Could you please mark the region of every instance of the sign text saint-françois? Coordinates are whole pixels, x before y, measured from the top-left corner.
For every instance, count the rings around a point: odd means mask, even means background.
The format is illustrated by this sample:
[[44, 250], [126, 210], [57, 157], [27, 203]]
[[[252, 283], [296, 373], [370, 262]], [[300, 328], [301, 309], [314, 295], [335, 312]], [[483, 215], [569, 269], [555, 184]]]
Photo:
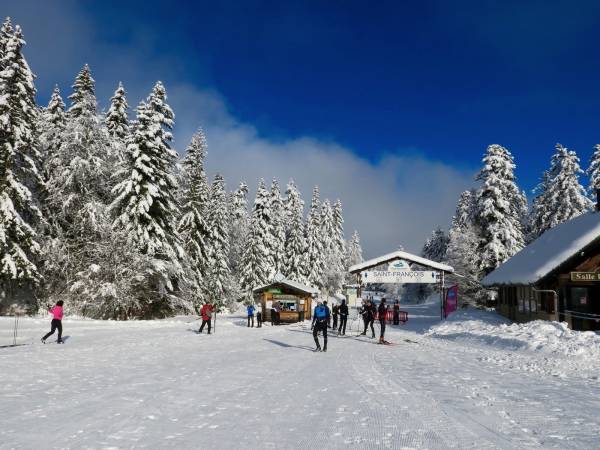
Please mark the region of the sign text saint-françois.
[[397, 271], [366, 271], [361, 273], [361, 279], [362, 283], [427, 283], [431, 284], [439, 282], [439, 273], [434, 271], [417, 271], [407, 270], [401, 271], [395, 270]]

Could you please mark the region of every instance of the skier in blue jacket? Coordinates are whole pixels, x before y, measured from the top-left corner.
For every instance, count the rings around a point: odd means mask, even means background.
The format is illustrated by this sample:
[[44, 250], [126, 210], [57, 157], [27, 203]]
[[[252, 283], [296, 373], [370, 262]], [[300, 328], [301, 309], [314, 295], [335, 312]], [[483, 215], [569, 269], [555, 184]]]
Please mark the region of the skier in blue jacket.
[[318, 337], [318, 332], [321, 331], [323, 332], [324, 343], [322, 351], [327, 352], [327, 325], [330, 318], [330, 312], [328, 307], [324, 305], [319, 301], [317, 306], [314, 311], [313, 324], [313, 335], [316, 346], [315, 351], [321, 351], [321, 348]]
[[254, 327], [254, 314], [255, 310], [254, 305], [251, 304], [247, 306], [248, 324], [247, 326], [250, 327]]

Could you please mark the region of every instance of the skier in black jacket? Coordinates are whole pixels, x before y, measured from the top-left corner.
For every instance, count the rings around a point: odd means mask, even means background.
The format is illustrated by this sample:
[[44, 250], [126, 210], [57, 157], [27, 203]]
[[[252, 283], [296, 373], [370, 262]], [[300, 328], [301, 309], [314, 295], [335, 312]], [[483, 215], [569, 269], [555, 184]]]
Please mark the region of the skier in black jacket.
[[332, 308], [333, 323], [332, 326], [333, 329], [336, 330], [338, 326], [339, 306], [340, 305], [335, 304]]
[[384, 344], [388, 342], [384, 339], [386, 323], [386, 316], [388, 308], [385, 298], [382, 298], [379, 305], [378, 310], [378, 316], [380, 323], [380, 335], [379, 344]]
[[338, 334], [345, 335], [347, 321], [348, 313], [348, 307], [346, 304], [346, 300], [342, 300], [342, 302], [340, 306], [339, 307], [339, 317], [340, 315]]
[[360, 335], [366, 335], [367, 329], [369, 325], [372, 333], [372, 338], [375, 338], [375, 333], [373, 323], [374, 323], [375, 311], [376, 311], [375, 306], [371, 300], [367, 300], [367, 302], [363, 310], [364, 330]]

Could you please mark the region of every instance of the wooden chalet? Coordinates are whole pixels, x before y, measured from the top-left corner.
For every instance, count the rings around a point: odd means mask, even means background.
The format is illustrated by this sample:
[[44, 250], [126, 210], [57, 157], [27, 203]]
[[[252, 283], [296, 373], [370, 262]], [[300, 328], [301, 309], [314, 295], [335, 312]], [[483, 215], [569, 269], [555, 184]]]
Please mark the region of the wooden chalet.
[[499, 313], [516, 322], [524, 322], [537, 319], [566, 321], [573, 330], [600, 330], [600, 212], [590, 212], [550, 229], [483, 279], [481, 284], [498, 289], [496, 308]]

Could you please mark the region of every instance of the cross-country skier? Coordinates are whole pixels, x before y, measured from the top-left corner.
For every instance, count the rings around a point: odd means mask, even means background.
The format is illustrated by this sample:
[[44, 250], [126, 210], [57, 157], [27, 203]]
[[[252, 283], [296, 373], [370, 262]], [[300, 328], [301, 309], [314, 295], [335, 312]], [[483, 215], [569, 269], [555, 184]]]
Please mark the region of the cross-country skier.
[[262, 308], [259, 304], [256, 315], [257, 321], [257, 328], [263, 327], [262, 326]]
[[378, 310], [378, 315], [380, 323], [380, 335], [379, 344], [386, 344], [387, 342], [384, 337], [385, 336], [386, 318], [388, 307], [386, 303], [386, 299], [382, 298], [379, 305]]
[[338, 334], [345, 335], [347, 321], [348, 315], [348, 307], [346, 304], [346, 300], [342, 300], [342, 302], [339, 308], [340, 321], [339, 324]]
[[48, 309], [48, 312], [54, 316], [51, 322], [51, 331], [41, 338], [41, 342], [45, 344], [45, 340], [50, 336], [58, 329], [58, 336], [57, 343], [63, 343], [62, 336], [62, 329], [63, 307], [63, 300], [58, 300], [54, 307]]
[[332, 308], [333, 323], [332, 326], [333, 329], [336, 330], [338, 325], [339, 305], [335, 304]]
[[202, 323], [199, 329], [199, 333], [201, 334], [206, 324], [208, 325], [208, 332], [207, 334], [211, 335], [211, 321], [214, 308], [208, 300], [202, 307], [200, 311], [200, 314], [202, 318]]
[[395, 300], [393, 307], [393, 324], [395, 325], [399, 325], [399, 307], [400, 309], [399, 301], [397, 300]]
[[254, 327], [254, 313], [255, 309], [253, 305], [251, 304], [247, 306], [248, 323], [248, 327]]
[[315, 351], [321, 351], [321, 347], [318, 338], [318, 332], [321, 331], [323, 332], [324, 345], [322, 351], [327, 352], [327, 323], [330, 317], [330, 312], [328, 307], [320, 302], [318, 304], [314, 311], [313, 326], [313, 335], [316, 346]]
[[[331, 328], [331, 317], [330, 315], [327, 321], [327, 327], [330, 328]], [[325, 300], [324, 299], [323, 304], [328, 310], [329, 312], [329, 308], [327, 300]]]
[[372, 338], [375, 338], [375, 333], [373, 324], [374, 324], [375, 311], [375, 306], [371, 300], [367, 300], [365, 307], [363, 309], [364, 331], [360, 334], [366, 336], [367, 328], [370, 327], [372, 334]]

